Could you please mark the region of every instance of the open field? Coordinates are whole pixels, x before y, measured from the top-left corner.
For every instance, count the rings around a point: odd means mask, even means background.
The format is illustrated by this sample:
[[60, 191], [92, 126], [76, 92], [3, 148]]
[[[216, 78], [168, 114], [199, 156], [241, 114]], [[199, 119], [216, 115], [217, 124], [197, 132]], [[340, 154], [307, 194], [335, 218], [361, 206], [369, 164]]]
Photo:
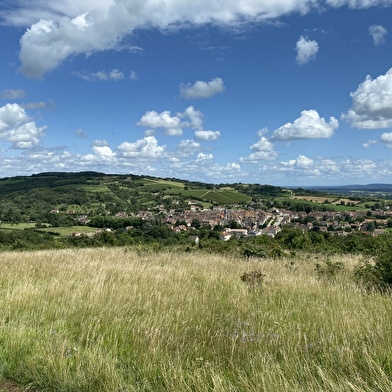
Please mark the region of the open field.
[[[152, 391], [176, 391], [311, 392], [376, 391], [383, 392], [392, 390], [392, 317], [390, 296], [364, 294], [351, 280], [351, 270], [359, 261], [359, 257], [341, 256], [330, 260], [343, 262], [347, 268], [333, 281], [319, 280], [315, 270], [315, 263], [323, 260], [323, 256], [298, 255], [291, 264], [286, 260], [244, 260], [202, 253], [157, 253], [125, 248], [114, 248], [11, 253], [2, 253], [0, 289], [0, 382], [7, 380], [36, 391]], [[242, 273], [261, 269], [265, 275], [265, 282], [252, 288], [240, 279]]]
[[[324, 197], [318, 197], [310, 196], [312, 197], [302, 196], [294, 196], [290, 198], [290, 204], [293, 206], [297, 204], [308, 204], [311, 206], [320, 207], [320, 204], [324, 204], [324, 200], [329, 200], [329, 203], [324, 205], [327, 207], [336, 211], [342, 211], [340, 212], [348, 211], [369, 210], [357, 201], [349, 201], [349, 199], [340, 198]], [[289, 199], [287, 198], [280, 197], [275, 199], [280, 202], [284, 202]], [[352, 206], [348, 205], [349, 202], [356, 203]], [[341, 201], [345, 201], [345, 204], [340, 204]]]
[[93, 227], [85, 226], [71, 226], [69, 227], [52, 227], [37, 229], [39, 231], [45, 232], [56, 233], [61, 236], [66, 237], [70, 236], [71, 234], [76, 232], [78, 233], [82, 233], [86, 234], [89, 233], [93, 233], [98, 229]]
[[327, 199], [329, 203], [339, 204], [343, 201], [346, 204], [351, 203], [355, 205], [360, 203], [360, 201], [353, 201], [349, 199], [345, 198], [335, 197], [312, 196], [294, 196], [291, 198], [298, 200], [303, 200], [312, 202], [317, 203], [324, 203]]
[[58, 233], [61, 236], [68, 236], [75, 232], [87, 233], [91, 233], [96, 232], [97, 228], [86, 226], [80, 226], [58, 227], [50, 227], [47, 223], [45, 224], [49, 226], [45, 228], [36, 228], [36, 223], [22, 223], [14, 224], [4, 223], [0, 225], [0, 230], [10, 231], [11, 230], [16, 230], [33, 229], [42, 232]]
[[36, 227], [36, 224], [34, 223], [20, 223], [16, 224], [6, 223], [0, 223], [0, 230], [7, 230], [5, 231], [12, 230], [18, 230], [31, 229]]

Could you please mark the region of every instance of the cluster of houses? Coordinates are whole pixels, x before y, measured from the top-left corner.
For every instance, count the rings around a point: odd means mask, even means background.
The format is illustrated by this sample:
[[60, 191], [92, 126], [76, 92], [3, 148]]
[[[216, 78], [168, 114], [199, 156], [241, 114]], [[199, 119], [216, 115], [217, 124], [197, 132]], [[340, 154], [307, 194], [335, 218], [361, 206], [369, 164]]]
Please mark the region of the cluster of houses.
[[[224, 229], [220, 236], [221, 240], [226, 241], [233, 237], [256, 236], [264, 234], [273, 237], [285, 226], [289, 225], [303, 231], [328, 231], [336, 235], [347, 235], [353, 232], [364, 232], [374, 236], [385, 233], [388, 218], [392, 218], [392, 212], [388, 210], [382, 211], [352, 211], [338, 212], [334, 211], [299, 212], [289, 210], [273, 208], [267, 211], [262, 209], [245, 208], [217, 206], [210, 208], [203, 208], [195, 201], [189, 201], [189, 209], [181, 211], [164, 209], [164, 206], [157, 206], [155, 211], [141, 211], [133, 215], [145, 220], [155, 220], [159, 216], [162, 223], [167, 225], [176, 232], [184, 232], [194, 230], [196, 221], [198, 226], [204, 226], [212, 228], [218, 225]], [[84, 215], [79, 217], [80, 223], [87, 224], [90, 218]], [[119, 218], [125, 218], [129, 216], [124, 212], [118, 212], [115, 216]]]

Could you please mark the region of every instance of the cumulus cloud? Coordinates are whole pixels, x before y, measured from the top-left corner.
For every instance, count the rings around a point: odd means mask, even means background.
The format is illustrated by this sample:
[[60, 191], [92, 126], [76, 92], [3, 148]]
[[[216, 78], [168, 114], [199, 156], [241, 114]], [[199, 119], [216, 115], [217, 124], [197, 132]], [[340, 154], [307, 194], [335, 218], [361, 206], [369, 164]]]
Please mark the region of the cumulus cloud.
[[189, 84], [184, 84], [180, 85], [180, 92], [182, 97], [186, 99], [204, 98], [208, 98], [218, 93], [222, 93], [225, 89], [225, 86], [221, 78], [216, 78], [208, 82], [200, 81], [196, 81], [193, 85]]
[[97, 139], [93, 141], [92, 145], [96, 147], [103, 147], [108, 146], [108, 142], [104, 139]]
[[165, 152], [166, 146], [159, 146], [156, 138], [152, 136], [148, 136], [135, 142], [124, 142], [118, 146], [121, 157], [128, 158], [140, 158], [157, 159], [167, 157]]
[[133, 71], [131, 71], [130, 74], [129, 79], [133, 81], [137, 80], [139, 77], [137, 73]]
[[199, 153], [197, 156], [197, 157], [194, 162], [198, 165], [210, 165], [214, 158], [212, 154]]
[[320, 179], [324, 184], [328, 182], [334, 184], [344, 181], [352, 183], [353, 179], [357, 181], [364, 180], [368, 181], [371, 177], [373, 180], [383, 178], [386, 174], [391, 175], [392, 173], [390, 163], [387, 170], [382, 169], [386, 163], [385, 161], [381, 163], [377, 164], [371, 160], [361, 159], [355, 159], [335, 160], [326, 158], [322, 158], [313, 159], [309, 158], [304, 155], [299, 155], [298, 158], [268, 166], [263, 166], [259, 172], [274, 176], [277, 174], [282, 175], [289, 181], [294, 181], [297, 183], [306, 177], [306, 181], [313, 180], [320, 184]]
[[213, 141], [217, 140], [220, 136], [221, 135], [219, 131], [197, 130], [199, 131], [195, 131], [195, 135], [196, 139], [203, 141]]
[[94, 154], [103, 159], [112, 158], [116, 156], [116, 153], [112, 151], [110, 147], [108, 146], [93, 146], [92, 149], [94, 153]]
[[305, 139], [330, 138], [339, 125], [338, 120], [331, 116], [328, 124], [323, 118], [321, 118], [316, 110], [305, 110], [301, 112], [301, 117], [295, 120], [294, 123], [287, 123], [273, 132], [271, 140], [280, 141], [285, 141]]
[[193, 106], [189, 106], [184, 112], [178, 115], [182, 118], [187, 118], [191, 121], [183, 124], [186, 126], [194, 129], [201, 130], [203, 129], [203, 115], [201, 111], [196, 110]]
[[275, 160], [279, 154], [275, 151], [258, 151], [254, 153], [252, 153], [246, 157], [241, 157], [239, 161], [244, 163], [247, 162], [252, 163], [256, 163], [260, 161], [264, 161]]
[[[256, 163], [260, 161], [275, 160], [279, 154], [274, 150], [274, 146], [265, 136], [261, 136], [259, 141], [252, 145], [250, 148], [253, 152], [249, 156], [240, 158], [240, 162], [245, 162]], [[265, 130], [260, 130], [257, 135], [263, 135], [266, 133]]]
[[145, 131], [146, 136], [152, 136], [158, 128], [162, 128], [168, 136], [179, 136], [183, 134], [183, 128], [190, 128], [195, 130], [195, 138], [202, 141], [212, 141], [217, 140], [220, 136], [220, 131], [213, 131], [205, 130], [203, 126], [203, 112], [196, 110], [193, 106], [189, 106], [184, 112], [172, 115], [170, 111], [164, 111], [160, 113], [153, 110], [145, 113], [137, 124], [139, 126], [150, 128]]
[[272, 151], [274, 150], [274, 146], [266, 137], [262, 136], [259, 141], [251, 146], [251, 150], [260, 151]]
[[385, 36], [387, 35], [387, 31], [383, 26], [379, 25], [371, 25], [369, 28], [369, 33], [372, 37], [373, 39], [374, 45], [380, 45], [386, 42]]
[[296, 48], [297, 54], [296, 61], [301, 65], [305, 64], [314, 59], [315, 59], [317, 53], [319, 49], [318, 43], [315, 41], [303, 36], [301, 36], [297, 42], [296, 44]]
[[164, 128], [167, 134], [173, 136], [182, 135], [183, 131], [182, 130], [182, 126], [180, 117], [176, 116], [172, 116], [170, 111], [164, 111], [159, 113], [153, 110], [152, 111], [148, 111], [143, 115], [141, 119], [137, 124], [139, 126], [156, 129], [157, 128]]
[[21, 89], [16, 90], [12, 89], [4, 89], [0, 94], [0, 98], [14, 100], [22, 98], [26, 96], [26, 91]]
[[309, 168], [313, 166], [314, 164], [314, 160], [310, 159], [303, 155], [300, 155], [296, 160], [295, 164], [297, 167], [304, 168]]
[[24, 108], [19, 105], [14, 103], [15, 104], [7, 104], [0, 108], [0, 139], [12, 143], [12, 148], [17, 149], [28, 149], [39, 143], [41, 137], [45, 136], [44, 131], [47, 127], [37, 127], [36, 123], [28, 116]]
[[186, 139], [188, 140], [183, 140], [177, 145], [176, 152], [176, 157], [188, 157], [200, 151], [201, 147], [200, 143], [190, 139]]
[[87, 73], [76, 72], [72, 72], [72, 74], [83, 79], [83, 80], [91, 82], [94, 81], [116, 81], [123, 80], [125, 77], [124, 73], [118, 70], [118, 69], [114, 69], [108, 72], [104, 71], [100, 71], [92, 73], [87, 74]]
[[374, 80], [368, 75], [363, 83], [359, 85], [356, 91], [351, 93], [353, 104], [351, 109], [347, 113], [342, 115], [343, 118], [351, 122], [351, 126], [360, 129], [374, 129], [387, 128], [392, 126], [392, 67], [385, 75], [381, 75]]
[[381, 136], [380, 140], [381, 142], [386, 144], [388, 145], [392, 145], [392, 132], [390, 133], [383, 133]]

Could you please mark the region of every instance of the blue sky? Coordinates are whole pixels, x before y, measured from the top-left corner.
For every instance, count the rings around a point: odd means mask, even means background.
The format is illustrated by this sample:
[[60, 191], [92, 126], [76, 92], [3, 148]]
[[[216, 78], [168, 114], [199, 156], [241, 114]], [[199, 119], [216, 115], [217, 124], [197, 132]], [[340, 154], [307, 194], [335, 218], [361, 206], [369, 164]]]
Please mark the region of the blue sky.
[[27, 175], [48, 171], [74, 171], [91, 170], [109, 173], [127, 173], [194, 180], [220, 184], [238, 182], [293, 186], [392, 183], [392, 0], [239, 0], [222, 2], [218, 0], [84, 0], [2, 0], [0, 4], [0, 42], [2, 50], [0, 80], [0, 177]]

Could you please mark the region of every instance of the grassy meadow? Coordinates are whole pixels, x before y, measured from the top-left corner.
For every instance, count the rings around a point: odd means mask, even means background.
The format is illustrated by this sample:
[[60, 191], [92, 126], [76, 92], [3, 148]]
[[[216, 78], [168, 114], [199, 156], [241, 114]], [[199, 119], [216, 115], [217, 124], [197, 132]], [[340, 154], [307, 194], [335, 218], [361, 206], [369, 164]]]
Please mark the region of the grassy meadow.
[[[322, 391], [383, 392], [392, 390], [392, 303], [389, 295], [366, 294], [352, 282], [352, 269], [360, 260], [356, 256], [330, 257], [331, 261], [344, 263], [345, 267], [334, 279], [319, 277], [314, 264], [323, 261], [323, 256], [299, 255], [289, 260], [245, 260], [214, 254], [167, 252], [156, 253], [129, 248], [94, 249], [2, 253], [0, 268], [0, 380], [7, 380], [33, 391], [146, 391], [157, 392], [162, 391], [303, 392]], [[265, 276], [262, 283], [252, 285], [240, 279], [243, 273], [261, 270]]]

